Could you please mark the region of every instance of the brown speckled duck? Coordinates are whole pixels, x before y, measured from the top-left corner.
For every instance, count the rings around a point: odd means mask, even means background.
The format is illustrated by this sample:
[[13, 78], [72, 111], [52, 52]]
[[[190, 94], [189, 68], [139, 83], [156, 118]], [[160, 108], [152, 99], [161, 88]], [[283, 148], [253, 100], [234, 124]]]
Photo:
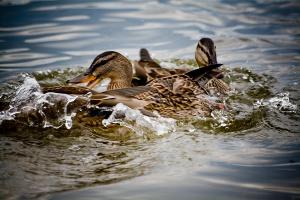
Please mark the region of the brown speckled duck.
[[[189, 116], [209, 116], [213, 110], [222, 108], [223, 105], [217, 103], [210, 99], [207, 91], [198, 81], [213, 70], [222, 65], [220, 64], [211, 65], [197, 69], [184, 74], [177, 74], [154, 79], [144, 86], [131, 87], [132, 73], [132, 66], [128, 59], [119, 53], [114, 51], [109, 51], [101, 54], [94, 60], [90, 68], [82, 76], [81, 74], [68, 82], [75, 84], [85, 84], [86, 87], [74, 86], [52, 88], [51, 92], [59, 92], [73, 94], [85, 94], [91, 91], [90, 103], [104, 106], [113, 106], [118, 103], [122, 103], [132, 108], [141, 110], [145, 114], [151, 115], [152, 111], [156, 111], [163, 116], [178, 118], [185, 118]], [[102, 84], [103, 80], [109, 80], [105, 86], [107, 91], [101, 92], [97, 92], [93, 89], [98, 87]]]
[[[85, 73], [67, 81], [71, 85], [69, 88], [80, 86], [99, 92], [115, 89], [140, 85], [145, 85], [149, 82], [155, 79], [178, 74], [183, 74], [189, 71], [186, 69], [169, 69], [163, 68], [153, 60], [146, 49], [140, 49], [140, 61], [133, 61], [133, 68], [134, 74], [128, 67], [126, 71], [119, 71], [118, 67], [121, 67], [125, 65], [129, 65], [131, 63], [124, 56], [116, 52], [108, 51], [97, 56]], [[197, 78], [197, 82], [212, 94], [226, 94], [230, 89], [228, 85], [220, 79], [224, 77], [220, 70], [214, 69], [207, 72], [202, 76]], [[216, 65], [217, 63], [216, 52], [214, 42], [209, 38], [202, 38], [197, 44], [195, 55], [195, 59], [199, 66], [199, 68]], [[106, 66], [105, 69], [109, 69], [112, 71], [104, 77], [100, 75], [103, 74], [103, 68], [98, 68], [98, 66]], [[118, 74], [120, 78], [115, 78], [114, 72], [119, 72], [122, 74]], [[122, 79], [122, 77], [133, 77], [133, 80], [126, 79]], [[62, 92], [66, 87], [60, 89]]]
[[172, 75], [177, 74], [182, 74], [190, 70], [186, 69], [168, 69], [161, 67], [158, 63], [153, 60], [149, 53], [147, 49], [144, 48], [140, 49], [140, 60], [138, 61], [132, 61], [134, 73], [133, 84], [136, 86], [140, 85], [144, 85], [154, 79]]
[[[220, 109], [222, 105], [210, 100], [206, 90], [196, 81], [207, 73], [220, 66], [220, 64], [212, 65], [191, 71], [185, 74], [173, 75], [154, 79], [144, 86], [134, 87], [130, 87], [130, 82], [132, 79], [132, 66], [128, 60], [118, 52], [110, 51], [98, 56], [98, 61], [93, 66], [95, 70], [84, 75], [89, 80], [86, 86], [91, 86], [95, 80], [104, 80], [108, 78], [111, 79], [110, 84], [108, 84], [109, 91], [98, 93], [94, 93], [91, 97], [91, 103], [106, 106], [113, 106], [118, 103], [122, 103], [132, 108], [141, 110], [145, 112], [156, 111], [165, 116], [179, 118], [184, 118], [188, 116], [209, 116], [211, 112], [216, 109]], [[119, 62], [122, 58], [122, 65], [116, 65], [113, 63]]]
[[[140, 49], [140, 61], [134, 61], [133, 64], [136, 79], [133, 79], [136, 85], [142, 85], [154, 79], [172, 75], [177, 74], [182, 74], [187, 73], [191, 69], [167, 69], [162, 67], [152, 59], [149, 53], [146, 49]], [[203, 38], [198, 41], [196, 48], [195, 55], [195, 59], [199, 67], [203, 67], [217, 64], [216, 46], [213, 41], [209, 38]], [[197, 80], [204, 88], [212, 94], [226, 94], [230, 89], [228, 85], [223, 81], [222, 82], [223, 75], [221, 71], [217, 69], [212, 70], [204, 76]]]
[[[112, 106], [118, 103], [122, 103], [132, 108], [137, 108], [146, 111], [157, 111], [164, 116], [183, 117], [190, 115], [208, 116], [212, 110], [223, 106], [214, 102], [207, 96], [213, 91], [219, 93], [226, 93], [229, 89], [228, 85], [221, 80], [223, 74], [217, 68], [222, 65], [217, 63], [215, 48], [213, 41], [208, 38], [203, 38], [198, 42], [195, 54], [196, 60], [200, 68], [183, 74], [162, 74], [161, 77], [153, 78], [145, 86], [139, 87], [132, 87], [133, 71], [132, 66], [129, 60], [118, 52], [110, 51], [105, 52], [97, 56], [92, 63], [90, 67], [85, 73], [74, 78], [68, 81], [71, 86], [63, 88], [59, 87], [51, 91], [75, 94], [84, 94], [88, 92], [92, 92], [91, 103], [100, 104], [104, 106]], [[146, 50], [141, 50], [141, 61], [151, 63], [150, 68], [162, 68], [158, 65], [156, 65]]]
[[[208, 66], [217, 64], [216, 46], [215, 46], [213, 41], [209, 38], [203, 38], [198, 41], [195, 53], [195, 58], [197, 63], [200, 68]], [[210, 94], [227, 94], [230, 90], [230, 86], [229, 88], [228, 84], [221, 80], [223, 76], [222, 72], [217, 68], [211, 70], [211, 71], [200, 78], [196, 81], [201, 85], [203, 85], [206, 90], [210, 92]]]

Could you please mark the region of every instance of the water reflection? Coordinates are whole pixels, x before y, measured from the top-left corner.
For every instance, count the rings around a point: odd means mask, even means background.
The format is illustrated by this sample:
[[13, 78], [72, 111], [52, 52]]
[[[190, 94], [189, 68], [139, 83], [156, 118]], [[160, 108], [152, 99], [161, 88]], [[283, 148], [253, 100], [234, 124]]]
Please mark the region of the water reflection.
[[74, 33], [68, 33], [66, 34], [62, 34], [49, 36], [45, 37], [29, 39], [25, 40], [25, 43], [38, 43], [51, 42], [62, 41], [74, 39], [85, 38], [85, 37], [88, 38], [98, 36], [100, 35], [96, 33], [82, 33], [78, 34]]
[[90, 19], [90, 17], [85, 15], [76, 15], [72, 16], [69, 16], [59, 17], [54, 20], [61, 21], [70, 21], [85, 20]]
[[[295, 176], [298, 176], [296, 171], [300, 163], [288, 163], [300, 154], [298, 150], [288, 153], [283, 148], [287, 144], [282, 144], [283, 150], [278, 150], [278, 148], [266, 150], [264, 147], [257, 144], [250, 144], [235, 138], [225, 138], [203, 135], [199, 133], [201, 137], [195, 137], [195, 135], [188, 136], [180, 134], [173, 135], [171, 138], [159, 141], [152, 147], [146, 151], [151, 155], [155, 154], [158, 161], [151, 174], [114, 184], [80, 190], [72, 192], [68, 192], [52, 195], [50, 199], [66, 199], [70, 198], [79, 199], [83, 196], [93, 199], [109, 197], [113, 199], [125, 198], [148, 199], [158, 198], [175, 199], [196, 199], [200, 196], [210, 199], [216, 196], [234, 199], [240, 199], [240, 193], [243, 192], [243, 198], [250, 199], [255, 199], [264, 196], [274, 199], [279, 199], [284, 198], [286, 193], [290, 193], [295, 197], [299, 196], [300, 192], [297, 186], [299, 182]], [[289, 177], [290, 182], [286, 182], [281, 179], [283, 173], [285, 177]], [[279, 161], [282, 160], [283, 164], [271, 164], [275, 160]], [[214, 192], [206, 192], [212, 188]], [[271, 175], [270, 170], [277, 174]], [[255, 166], [246, 163], [256, 163]], [[235, 151], [238, 149], [242, 150], [239, 152]], [[198, 138], [195, 142], [194, 138]]]
[[[79, 35], [80, 32], [87, 32], [92, 30], [95, 29], [95, 26], [89, 25], [66, 25], [53, 25], [55, 26], [42, 27], [38, 27], [27, 29], [19, 32], [13, 33], [9, 33], [13, 35], [14, 34], [24, 36], [40, 36], [53, 34], [66, 33], [70, 33], [76, 34], [77, 31]], [[49, 42], [51, 42], [50, 40]]]
[[[68, 60], [72, 58], [70, 57], [65, 56], [63, 57], [54, 57], [38, 59], [35, 59], [31, 61], [15, 63], [8, 63], [2, 64], [1, 62], [0, 67], [2, 67], [4, 70], [5, 68], [12, 69], [17, 69], [29, 67], [28, 68], [38, 67], [38, 68], [42, 65], [44, 65], [54, 63], [58, 61]], [[38, 55], [34, 54], [35, 55], [31, 57], [35, 57]]]

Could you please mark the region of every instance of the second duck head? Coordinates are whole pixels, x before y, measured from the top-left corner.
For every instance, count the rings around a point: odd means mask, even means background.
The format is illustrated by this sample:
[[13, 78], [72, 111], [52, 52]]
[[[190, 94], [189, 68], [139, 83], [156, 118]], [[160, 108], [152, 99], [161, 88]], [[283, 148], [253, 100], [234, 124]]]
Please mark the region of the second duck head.
[[[212, 65], [219, 65], [221, 66], [223, 64], [218, 64], [217, 59], [216, 51], [216, 47], [212, 39], [208, 38], [202, 38], [198, 41], [195, 53], [195, 58], [197, 63], [199, 67], [202, 67]], [[213, 69], [210, 75], [217, 78], [222, 78], [223, 76], [223, 75], [220, 70], [216, 69]]]

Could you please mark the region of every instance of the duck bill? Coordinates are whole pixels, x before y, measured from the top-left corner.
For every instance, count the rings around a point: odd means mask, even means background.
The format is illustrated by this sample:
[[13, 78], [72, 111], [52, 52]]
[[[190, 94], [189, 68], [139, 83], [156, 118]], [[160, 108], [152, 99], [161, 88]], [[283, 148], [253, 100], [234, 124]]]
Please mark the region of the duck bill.
[[216, 78], [221, 79], [224, 77], [223, 73], [218, 68], [222, 66], [224, 64], [215, 63], [217, 64], [212, 64], [207, 67], [213, 68], [213, 69], [210, 73], [210, 75]]
[[74, 78], [67, 81], [67, 83], [72, 84], [77, 84], [75, 85], [79, 84], [77, 85], [87, 86], [91, 83], [95, 81], [96, 77], [90, 74], [86, 74], [88, 75], [80, 75]]

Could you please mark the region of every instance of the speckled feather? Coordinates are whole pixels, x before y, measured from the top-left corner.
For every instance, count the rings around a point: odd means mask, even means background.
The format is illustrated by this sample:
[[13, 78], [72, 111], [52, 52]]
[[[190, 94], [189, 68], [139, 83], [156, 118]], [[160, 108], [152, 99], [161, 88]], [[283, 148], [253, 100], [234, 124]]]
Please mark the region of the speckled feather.
[[137, 95], [136, 98], [141, 100], [145, 100], [151, 102], [144, 109], [158, 111], [161, 115], [169, 117], [182, 118], [192, 115], [208, 116], [212, 110], [216, 108], [217, 104], [208, 100], [204, 96], [206, 95], [206, 91], [197, 83], [185, 75], [174, 75], [153, 80], [146, 86], [150, 86], [150, 90]]

